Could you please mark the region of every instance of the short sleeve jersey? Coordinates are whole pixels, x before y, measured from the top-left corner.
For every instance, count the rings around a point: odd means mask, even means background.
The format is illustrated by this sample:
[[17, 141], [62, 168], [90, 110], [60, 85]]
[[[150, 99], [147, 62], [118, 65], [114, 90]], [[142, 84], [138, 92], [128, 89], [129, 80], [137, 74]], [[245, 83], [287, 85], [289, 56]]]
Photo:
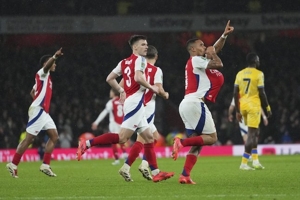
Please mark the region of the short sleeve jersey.
[[224, 78], [222, 74], [222, 73], [215, 69], [207, 69], [207, 66], [210, 60], [204, 57], [200, 56], [195, 56], [190, 58], [187, 62], [185, 70], [185, 98], [188, 97], [204, 98], [210, 101], [215, 102], [215, 101], [220, 89], [224, 82]]
[[236, 76], [235, 83], [235, 87], [239, 87], [239, 100], [240, 106], [241, 108], [246, 105], [252, 105], [259, 106], [260, 108], [261, 105], [258, 88], [263, 88], [264, 86], [264, 76], [263, 72], [260, 71], [255, 68], [249, 68], [249, 67], [240, 71]]
[[126, 97], [128, 97], [132, 95], [144, 95], [145, 88], [139, 84], [134, 80], [135, 71], [142, 71], [145, 75], [145, 71], [147, 63], [145, 58], [141, 56], [138, 56], [134, 54], [131, 55], [131, 56], [119, 62], [118, 66], [112, 71], [115, 73], [120, 76], [121, 75], [123, 76], [124, 84], [124, 89], [126, 93]]
[[[163, 77], [162, 70], [160, 68], [153, 65], [149, 63], [147, 63], [146, 72], [146, 78], [149, 84], [153, 85], [157, 83], [163, 84]], [[147, 89], [145, 93], [144, 104], [146, 105], [149, 101], [153, 100], [155, 101], [156, 94], [152, 91], [148, 89]]]
[[33, 88], [35, 91], [34, 95], [34, 99], [31, 105], [32, 106], [41, 106], [44, 110], [45, 112], [49, 113], [50, 106], [52, 94], [52, 83], [51, 79], [50, 72], [45, 73], [43, 68], [42, 68], [36, 73], [35, 78], [35, 84], [33, 87]]

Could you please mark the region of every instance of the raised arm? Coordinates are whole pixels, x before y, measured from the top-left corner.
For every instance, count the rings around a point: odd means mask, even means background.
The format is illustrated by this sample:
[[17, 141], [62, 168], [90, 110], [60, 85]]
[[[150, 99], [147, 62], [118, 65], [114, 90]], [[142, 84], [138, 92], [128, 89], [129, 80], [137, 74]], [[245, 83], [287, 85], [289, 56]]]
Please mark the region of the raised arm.
[[228, 20], [227, 24], [223, 33], [221, 37], [216, 41], [214, 45], [216, 53], [219, 53], [222, 49], [225, 43], [226, 39], [229, 34], [233, 32], [234, 28], [233, 26], [230, 26], [230, 20]]
[[207, 66], [208, 69], [215, 69], [222, 68], [223, 66], [222, 60], [219, 57], [216, 52], [214, 47], [212, 46], [208, 47], [207, 46], [206, 53], [206, 57], [210, 60]]
[[43, 69], [44, 69], [44, 73], [48, 73], [49, 69], [50, 70], [54, 63], [57, 59], [59, 57], [63, 55], [62, 50], [62, 48], [61, 48], [57, 51], [56, 52], [51, 58], [50, 57], [44, 66]]

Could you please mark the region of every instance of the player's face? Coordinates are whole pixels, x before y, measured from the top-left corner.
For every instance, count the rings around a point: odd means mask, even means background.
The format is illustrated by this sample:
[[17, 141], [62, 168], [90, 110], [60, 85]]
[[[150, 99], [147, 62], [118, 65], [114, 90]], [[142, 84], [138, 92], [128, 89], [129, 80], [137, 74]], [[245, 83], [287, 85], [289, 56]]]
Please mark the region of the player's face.
[[197, 56], [204, 56], [206, 51], [206, 48], [203, 42], [204, 41], [198, 40], [196, 42], [195, 40], [194, 49], [195, 51]]
[[134, 50], [138, 55], [142, 56], [146, 56], [148, 47], [148, 44], [146, 40], [139, 40], [139, 42], [138, 40], [134, 46]]

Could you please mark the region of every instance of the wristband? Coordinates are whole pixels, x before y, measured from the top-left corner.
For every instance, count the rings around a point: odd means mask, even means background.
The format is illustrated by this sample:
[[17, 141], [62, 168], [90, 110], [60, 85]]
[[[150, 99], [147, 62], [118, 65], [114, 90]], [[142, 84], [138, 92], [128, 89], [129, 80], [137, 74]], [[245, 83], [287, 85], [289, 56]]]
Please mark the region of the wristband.
[[124, 90], [121, 86], [120, 89], [118, 91], [119, 93], [123, 93], [124, 91]]
[[226, 37], [223, 33], [221, 37], [221, 38], [226, 39], [227, 38], [227, 34]]
[[57, 59], [56, 55], [53, 55], [52, 59], [53, 58], [55, 61]]
[[269, 104], [266, 108], [267, 111], [271, 111], [270, 105]]

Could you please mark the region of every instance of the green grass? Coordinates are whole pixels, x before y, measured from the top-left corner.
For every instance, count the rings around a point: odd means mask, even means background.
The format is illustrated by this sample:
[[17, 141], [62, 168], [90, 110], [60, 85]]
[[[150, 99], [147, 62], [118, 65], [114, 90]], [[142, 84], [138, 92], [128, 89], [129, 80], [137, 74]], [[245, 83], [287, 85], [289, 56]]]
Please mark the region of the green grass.
[[184, 163], [184, 159], [180, 158], [176, 161], [170, 159], [158, 159], [158, 163], [161, 169], [165, 171], [175, 171], [175, 176], [168, 180], [157, 183], [145, 180], [137, 170], [140, 160], [138, 160], [132, 165], [131, 174], [135, 182], [125, 182], [117, 172], [121, 165], [117, 166], [111, 166], [112, 160], [72, 161], [52, 161], [51, 165], [54, 171], [58, 176], [54, 178], [48, 177], [39, 171], [40, 162], [29, 162], [20, 163], [18, 171], [19, 179], [15, 179], [11, 177], [5, 168], [5, 163], [0, 163], [0, 179], [1, 183], [0, 190], [0, 199], [16, 199], [59, 200], [67, 199], [71, 200], [88, 199], [97, 199], [126, 200], [137, 199], [172, 200], [176, 199], [180, 200], [189, 199], [217, 199], [219, 200], [232, 199], [287, 200], [300, 199], [300, 155], [292, 156], [261, 156], [260, 160], [267, 169], [252, 171], [242, 171], [238, 169], [241, 159], [240, 157], [200, 157], [192, 172], [191, 177], [198, 184], [194, 185], [183, 185], [178, 183], [178, 179]]

